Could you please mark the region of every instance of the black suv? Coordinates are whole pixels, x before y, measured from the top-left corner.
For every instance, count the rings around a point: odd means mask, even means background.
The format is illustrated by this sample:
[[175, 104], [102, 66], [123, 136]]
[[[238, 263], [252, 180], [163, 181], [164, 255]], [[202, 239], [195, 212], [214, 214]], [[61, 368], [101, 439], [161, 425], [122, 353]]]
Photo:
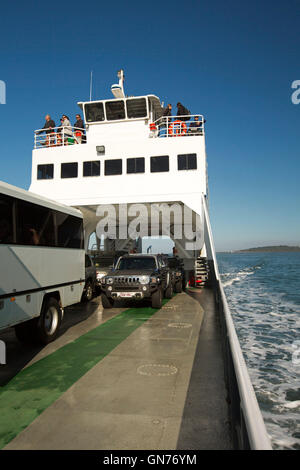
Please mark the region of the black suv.
[[181, 293], [183, 289], [185, 291], [186, 283], [185, 273], [183, 261], [179, 258], [175, 256], [176, 257], [168, 257], [167, 260], [168, 265], [172, 274], [173, 284], [173, 288], [176, 293]]
[[103, 308], [111, 308], [115, 299], [150, 299], [153, 308], [161, 308], [163, 297], [171, 298], [173, 294], [173, 285], [170, 270], [164, 258], [159, 255], [151, 255], [136, 254], [121, 256], [116, 263], [114, 268], [101, 280], [101, 287], [102, 293], [101, 295]]

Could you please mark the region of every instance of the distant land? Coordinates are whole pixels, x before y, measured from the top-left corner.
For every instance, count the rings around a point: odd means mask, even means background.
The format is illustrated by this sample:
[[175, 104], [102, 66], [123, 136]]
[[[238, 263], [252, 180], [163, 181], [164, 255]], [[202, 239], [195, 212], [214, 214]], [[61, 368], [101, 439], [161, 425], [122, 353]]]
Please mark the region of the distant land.
[[281, 245], [277, 246], [267, 246], [261, 247], [251, 248], [240, 250], [236, 250], [232, 251], [235, 253], [252, 252], [300, 252], [300, 246], [294, 246]]

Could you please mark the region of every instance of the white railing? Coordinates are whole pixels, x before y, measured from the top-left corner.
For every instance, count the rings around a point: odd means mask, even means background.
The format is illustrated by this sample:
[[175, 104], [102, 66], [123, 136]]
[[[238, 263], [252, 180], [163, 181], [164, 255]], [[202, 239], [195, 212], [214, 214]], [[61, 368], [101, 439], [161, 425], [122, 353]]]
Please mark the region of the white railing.
[[56, 127], [49, 129], [39, 129], [34, 131], [34, 149], [49, 147], [54, 147], [86, 143], [86, 135], [84, 129], [71, 126], [67, 127]]
[[220, 320], [222, 333], [225, 368], [225, 379], [227, 386], [230, 405], [230, 410], [232, 431], [235, 448], [243, 449], [248, 448], [255, 450], [271, 450], [272, 447], [250, 378], [237, 335], [232, 317], [220, 278], [208, 212], [206, 200], [202, 195], [202, 204], [204, 213], [205, 231], [205, 243], [207, 251], [208, 259], [211, 260], [216, 290], [216, 298], [219, 309]]
[[204, 136], [204, 125], [205, 121], [202, 115], [185, 115], [183, 116], [163, 116], [158, 119], [149, 125], [150, 131], [150, 137], [158, 137], [162, 138], [169, 137], [181, 137], [200, 136]]

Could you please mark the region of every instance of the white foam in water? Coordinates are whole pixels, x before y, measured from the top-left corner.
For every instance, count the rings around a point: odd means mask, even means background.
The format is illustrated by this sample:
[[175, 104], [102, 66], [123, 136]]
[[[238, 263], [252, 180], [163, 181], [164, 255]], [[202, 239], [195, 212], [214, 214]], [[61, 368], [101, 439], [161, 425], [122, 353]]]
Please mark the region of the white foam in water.
[[299, 375], [300, 371], [300, 364], [296, 364], [292, 357], [295, 352], [295, 344], [300, 338], [300, 295], [296, 280], [300, 278], [300, 258], [299, 253], [287, 254], [263, 253], [249, 254], [218, 255], [218, 261], [222, 282], [251, 378], [274, 449], [300, 449], [299, 427], [300, 387]]

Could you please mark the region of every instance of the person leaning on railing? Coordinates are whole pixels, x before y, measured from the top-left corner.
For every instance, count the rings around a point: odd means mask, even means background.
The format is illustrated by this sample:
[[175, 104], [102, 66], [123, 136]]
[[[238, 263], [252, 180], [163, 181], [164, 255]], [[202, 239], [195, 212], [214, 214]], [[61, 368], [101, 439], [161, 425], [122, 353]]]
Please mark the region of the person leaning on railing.
[[62, 117], [62, 134], [63, 132], [64, 145], [66, 145], [74, 143], [74, 140], [72, 131], [72, 127], [69, 119], [68, 116], [64, 115]]
[[[189, 126], [189, 130], [188, 132], [195, 135], [202, 135], [203, 131], [203, 126], [202, 128], [203, 122], [201, 121], [199, 121], [199, 117], [195, 115], [194, 119], [195, 120], [191, 122]], [[204, 123], [206, 122], [204, 119]]]
[[45, 118], [45, 124], [43, 128], [39, 131], [36, 131], [34, 132], [38, 135], [44, 132], [46, 133], [46, 139], [45, 143], [42, 144], [47, 146], [52, 145], [54, 144], [55, 132], [54, 134], [55, 122], [51, 119], [50, 115], [46, 115]]
[[76, 143], [81, 144], [83, 141], [85, 136], [84, 135], [84, 124], [82, 119], [81, 118], [80, 114], [77, 114], [76, 117], [76, 121], [74, 125], [74, 131], [76, 139], [75, 140]]

